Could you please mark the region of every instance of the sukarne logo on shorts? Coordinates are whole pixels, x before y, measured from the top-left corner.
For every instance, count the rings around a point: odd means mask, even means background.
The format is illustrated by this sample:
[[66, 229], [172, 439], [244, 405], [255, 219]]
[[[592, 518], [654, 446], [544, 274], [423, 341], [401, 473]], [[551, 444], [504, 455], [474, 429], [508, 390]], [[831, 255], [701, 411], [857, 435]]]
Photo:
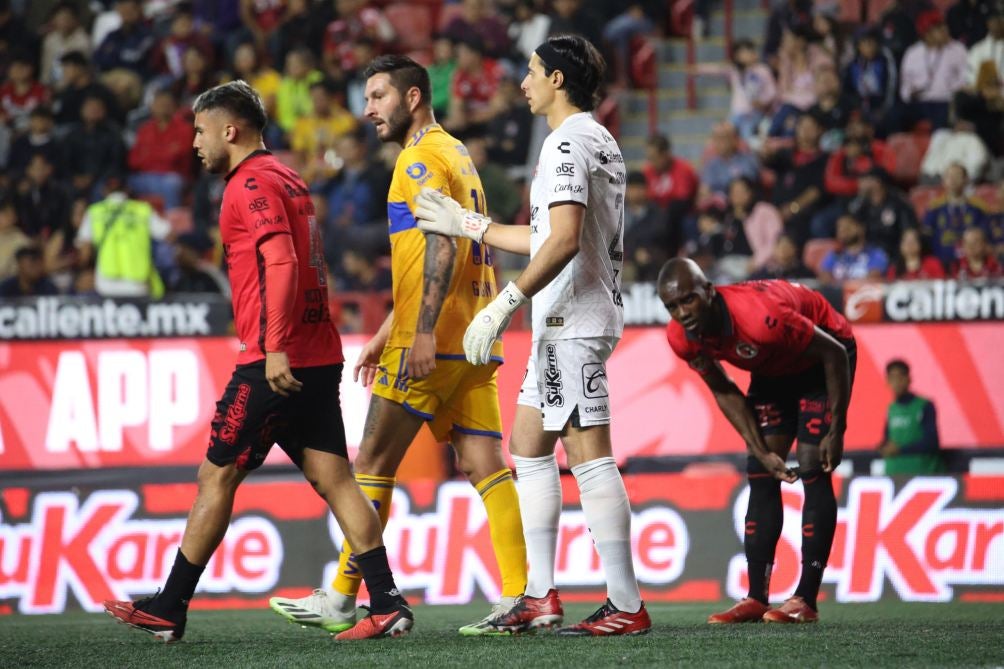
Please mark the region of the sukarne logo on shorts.
[[562, 393], [562, 375], [556, 360], [556, 348], [554, 344], [548, 344], [545, 349], [546, 353], [547, 366], [545, 372], [545, 401], [548, 406], [555, 407], [562, 407], [564, 404], [564, 399]]

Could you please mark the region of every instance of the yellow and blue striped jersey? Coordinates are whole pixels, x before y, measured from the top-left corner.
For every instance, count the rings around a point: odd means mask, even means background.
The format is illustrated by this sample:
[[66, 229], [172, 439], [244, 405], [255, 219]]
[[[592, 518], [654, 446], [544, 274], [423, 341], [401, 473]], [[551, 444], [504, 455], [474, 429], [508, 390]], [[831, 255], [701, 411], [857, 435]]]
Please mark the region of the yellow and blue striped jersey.
[[[476, 169], [464, 145], [435, 123], [417, 131], [407, 143], [397, 159], [388, 196], [388, 214], [391, 249], [394, 314], [388, 346], [412, 347], [422, 299], [424, 259], [426, 246], [424, 234], [418, 228], [413, 212], [415, 199], [423, 187], [433, 188], [451, 196], [465, 208], [486, 214], [484, 191]], [[436, 325], [437, 358], [463, 358], [463, 336], [472, 318], [496, 296], [492, 249], [465, 238], [459, 238], [450, 287]], [[492, 356], [501, 361], [501, 343], [497, 342]]]

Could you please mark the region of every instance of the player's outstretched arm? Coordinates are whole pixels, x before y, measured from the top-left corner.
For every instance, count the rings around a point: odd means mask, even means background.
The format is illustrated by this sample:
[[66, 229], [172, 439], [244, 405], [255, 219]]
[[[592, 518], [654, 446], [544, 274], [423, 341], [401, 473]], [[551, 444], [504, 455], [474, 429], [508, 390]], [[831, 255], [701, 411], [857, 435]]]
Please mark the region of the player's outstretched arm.
[[585, 212], [585, 206], [575, 203], [556, 205], [550, 209], [550, 234], [538, 250], [528, 265], [514, 283], [529, 299], [551, 282], [578, 253]]
[[427, 233], [433, 233], [453, 237], [465, 237], [479, 243], [486, 243], [495, 248], [523, 255], [530, 255], [530, 230], [528, 226], [513, 226], [494, 223], [490, 218], [463, 208], [460, 204], [448, 196], [436, 190], [425, 187], [415, 199], [415, 215], [419, 228]]
[[774, 477], [792, 484], [798, 477], [787, 468], [784, 459], [769, 450], [761, 432], [756, 418], [749, 406], [744, 395], [732, 379], [728, 377], [719, 363], [705, 358], [700, 361], [700, 366], [704, 369], [702, 377], [712, 392], [718, 405], [727, 419], [741, 436], [751, 452]]
[[811, 359], [823, 363], [831, 420], [829, 431], [820, 442], [820, 456], [824, 472], [832, 472], [840, 463], [842, 457], [844, 433], [846, 429], [846, 420], [850, 396], [850, 379], [849, 360], [846, 348], [838, 341], [816, 326], [813, 336], [803, 355]]

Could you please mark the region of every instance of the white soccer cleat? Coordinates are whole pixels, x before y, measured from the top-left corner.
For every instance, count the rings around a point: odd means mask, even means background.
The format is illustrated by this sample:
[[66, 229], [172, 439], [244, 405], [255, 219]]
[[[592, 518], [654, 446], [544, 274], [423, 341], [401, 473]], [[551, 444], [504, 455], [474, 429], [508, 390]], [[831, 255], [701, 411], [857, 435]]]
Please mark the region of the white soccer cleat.
[[499, 623], [512, 609], [517, 602], [517, 597], [502, 597], [500, 601], [494, 605], [488, 615], [480, 621], [459, 628], [459, 633], [464, 636], [498, 636], [513, 634], [512, 630]]
[[325, 590], [315, 589], [311, 595], [298, 599], [278, 597], [270, 597], [269, 604], [271, 609], [291, 622], [306, 626], [319, 627], [331, 633], [338, 633], [352, 628], [356, 621], [356, 613], [355, 598], [339, 594], [329, 595]]

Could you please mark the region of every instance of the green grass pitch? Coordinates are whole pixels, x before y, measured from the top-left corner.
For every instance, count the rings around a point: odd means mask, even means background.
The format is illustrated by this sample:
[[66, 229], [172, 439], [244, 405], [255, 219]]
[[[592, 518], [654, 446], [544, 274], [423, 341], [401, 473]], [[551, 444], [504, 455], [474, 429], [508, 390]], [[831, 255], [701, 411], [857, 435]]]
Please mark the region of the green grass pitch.
[[[344, 669], [446, 667], [572, 667], [579, 669], [679, 666], [706, 667], [837, 667], [1004, 666], [1004, 604], [823, 604], [819, 624], [791, 626], [756, 624], [736, 626], [707, 626], [704, 617], [720, 607], [712, 605], [652, 605], [650, 609], [655, 628], [643, 637], [595, 639], [558, 638], [548, 634], [505, 638], [460, 638], [455, 629], [484, 615], [487, 604], [465, 606], [416, 606], [416, 628], [407, 638], [338, 644], [322, 631], [291, 625], [270, 611], [195, 611], [190, 615], [184, 641], [166, 646], [150, 636], [117, 623], [106, 615], [77, 613], [54, 616], [7, 616], [0, 618], [0, 667], [200, 668], [319, 667]], [[586, 605], [566, 606], [566, 620], [578, 619], [592, 611]]]

